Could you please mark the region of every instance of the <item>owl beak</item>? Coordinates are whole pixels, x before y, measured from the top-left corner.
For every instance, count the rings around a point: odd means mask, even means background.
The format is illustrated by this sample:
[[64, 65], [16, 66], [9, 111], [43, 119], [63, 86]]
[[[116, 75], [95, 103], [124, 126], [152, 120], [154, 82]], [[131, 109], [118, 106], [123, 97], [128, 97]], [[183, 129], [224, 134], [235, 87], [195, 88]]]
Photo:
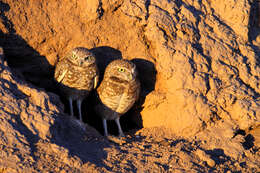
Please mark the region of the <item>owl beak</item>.
[[133, 80], [133, 74], [130, 74], [129, 77], [130, 80]]
[[79, 65], [82, 66], [84, 62], [81, 60], [80, 59]]

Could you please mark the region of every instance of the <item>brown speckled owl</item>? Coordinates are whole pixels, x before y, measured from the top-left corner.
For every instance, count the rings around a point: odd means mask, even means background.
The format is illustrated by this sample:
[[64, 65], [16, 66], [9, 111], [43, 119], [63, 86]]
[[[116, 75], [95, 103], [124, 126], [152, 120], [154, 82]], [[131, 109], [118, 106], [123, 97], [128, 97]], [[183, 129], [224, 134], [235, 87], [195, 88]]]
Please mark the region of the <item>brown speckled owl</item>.
[[63, 58], [57, 63], [54, 76], [59, 85], [60, 90], [69, 101], [70, 107], [70, 113], [73, 117], [73, 107], [72, 102], [77, 99], [77, 104], [79, 115], [80, 120], [82, 121], [81, 105], [83, 99], [87, 97], [89, 93], [92, 89], [96, 88], [98, 81], [98, 69], [96, 63], [96, 59], [94, 55], [86, 48], [78, 47], [73, 49]]
[[140, 83], [137, 77], [137, 70], [135, 64], [127, 60], [119, 59], [121, 60], [114, 60], [107, 66], [104, 74], [104, 78], [101, 83], [97, 90], [98, 95], [101, 103], [96, 106], [96, 112], [101, 116], [103, 120], [104, 134], [106, 137], [108, 134], [107, 129], [107, 125], [106, 120], [115, 120], [118, 127], [119, 135], [124, 136], [123, 132], [121, 128], [119, 120], [120, 116], [127, 112], [133, 105], [139, 97], [140, 89]]

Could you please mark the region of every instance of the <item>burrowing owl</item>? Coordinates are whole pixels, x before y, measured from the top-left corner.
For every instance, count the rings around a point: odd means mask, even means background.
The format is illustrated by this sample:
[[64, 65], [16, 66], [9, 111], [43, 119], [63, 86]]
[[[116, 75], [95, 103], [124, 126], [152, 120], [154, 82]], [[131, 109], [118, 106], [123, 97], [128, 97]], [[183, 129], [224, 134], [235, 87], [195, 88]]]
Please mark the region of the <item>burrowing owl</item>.
[[140, 90], [140, 83], [137, 77], [137, 70], [135, 64], [127, 60], [121, 60], [114, 60], [107, 66], [104, 74], [104, 78], [101, 83], [97, 90], [98, 95], [101, 103], [96, 106], [96, 110], [98, 114], [103, 118], [103, 122], [104, 133], [106, 137], [108, 134], [107, 129], [107, 125], [106, 120], [115, 120], [118, 127], [119, 135], [124, 136], [123, 132], [121, 128], [119, 120], [120, 116], [127, 112], [133, 105], [139, 96]]
[[96, 63], [96, 59], [94, 55], [87, 49], [82, 47], [78, 47], [73, 49], [63, 58], [57, 63], [55, 70], [55, 74], [54, 76], [57, 82], [59, 82], [59, 87], [61, 91], [64, 95], [69, 101], [70, 107], [70, 113], [73, 117], [73, 106], [72, 104], [73, 100], [77, 100], [77, 104], [79, 115], [80, 120], [82, 121], [81, 105], [83, 99], [88, 96], [89, 92], [97, 86], [98, 80], [98, 69]]

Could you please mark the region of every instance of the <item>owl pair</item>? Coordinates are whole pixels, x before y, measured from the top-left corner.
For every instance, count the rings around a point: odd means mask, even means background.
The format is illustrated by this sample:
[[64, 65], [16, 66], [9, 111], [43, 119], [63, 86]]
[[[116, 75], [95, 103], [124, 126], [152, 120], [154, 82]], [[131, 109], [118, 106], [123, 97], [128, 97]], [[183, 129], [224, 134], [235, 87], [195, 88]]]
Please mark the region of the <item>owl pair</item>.
[[[97, 90], [100, 103], [94, 108], [99, 116], [100, 115], [103, 121], [104, 135], [108, 136], [107, 125], [107, 120], [115, 120], [120, 136], [124, 136], [120, 123], [119, 118], [131, 108], [139, 96], [140, 90], [140, 83], [137, 77], [137, 70], [135, 65], [131, 61], [120, 59], [122, 60], [114, 60], [106, 67], [103, 80]], [[91, 90], [95, 89], [98, 83], [99, 74], [95, 57], [87, 48], [79, 47], [70, 51], [65, 58], [61, 59], [57, 64], [55, 70], [55, 78], [59, 85], [61, 91], [69, 101], [70, 107], [70, 113], [73, 117], [73, 107], [72, 102], [76, 100], [80, 119], [82, 122], [81, 104], [84, 98], [86, 98]]]

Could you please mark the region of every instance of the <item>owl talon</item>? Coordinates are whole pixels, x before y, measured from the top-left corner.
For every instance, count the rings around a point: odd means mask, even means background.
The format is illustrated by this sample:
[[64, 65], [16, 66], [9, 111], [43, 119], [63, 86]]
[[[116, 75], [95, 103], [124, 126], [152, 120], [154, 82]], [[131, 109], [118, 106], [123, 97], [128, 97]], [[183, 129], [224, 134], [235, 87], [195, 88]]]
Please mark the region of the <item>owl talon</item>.
[[122, 134], [119, 134], [119, 138], [120, 137], [124, 138], [125, 137], [124, 133], [120, 133]]
[[125, 137], [125, 136], [122, 130], [120, 123], [119, 118], [116, 118], [115, 121], [117, 125], [119, 133], [119, 137]]

